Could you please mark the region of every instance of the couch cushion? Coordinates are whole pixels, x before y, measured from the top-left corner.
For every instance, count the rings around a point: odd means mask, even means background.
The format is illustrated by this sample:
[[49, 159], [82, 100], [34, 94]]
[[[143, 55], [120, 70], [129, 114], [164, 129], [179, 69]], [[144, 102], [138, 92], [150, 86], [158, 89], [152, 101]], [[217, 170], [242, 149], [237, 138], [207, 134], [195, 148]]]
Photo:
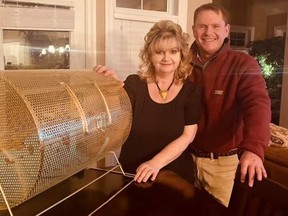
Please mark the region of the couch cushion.
[[274, 124], [272, 123], [270, 123], [270, 140], [269, 145], [280, 147], [288, 148], [288, 129]]
[[272, 146], [269, 146], [265, 153], [265, 160], [273, 161], [273, 162], [288, 168], [288, 148], [282, 148], [274, 146], [270, 145]]
[[288, 187], [288, 129], [283, 127], [281, 127], [271, 123], [270, 126], [270, 130], [271, 134], [269, 146], [266, 151], [265, 154], [265, 158], [264, 165], [266, 169], [268, 174], [268, 178], [270, 178], [274, 180], [279, 183]]
[[288, 167], [288, 129], [274, 124], [270, 122], [270, 131], [271, 135], [270, 139], [269, 146], [265, 153], [265, 160], [268, 160], [285, 167]]

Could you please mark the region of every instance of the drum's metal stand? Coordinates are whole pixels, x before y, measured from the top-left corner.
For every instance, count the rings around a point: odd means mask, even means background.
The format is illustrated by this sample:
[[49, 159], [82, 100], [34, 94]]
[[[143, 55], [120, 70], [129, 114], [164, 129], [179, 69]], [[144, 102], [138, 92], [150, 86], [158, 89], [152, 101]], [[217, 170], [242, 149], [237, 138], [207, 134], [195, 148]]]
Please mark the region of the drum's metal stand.
[[0, 182], [0, 190], [4, 200], [7, 208], [9, 212], [10, 216], [13, 216], [13, 214], [11, 210], [10, 206], [7, 199], [1, 184]]
[[[105, 173], [101, 175], [84, 186], [67, 196], [61, 200], [52, 205], [36, 215], [37, 216], [39, 216], [43, 214], [54, 207], [63, 202], [77, 193], [81, 191], [92, 184], [105, 176], [111, 172], [122, 173], [123, 176], [132, 178], [132, 180], [119, 190], [106, 201], [89, 214], [88, 216], [92, 216], [94, 214], [99, 210], [105, 205], [108, 203], [122, 191], [126, 188], [132, 183], [134, 182], [134, 174], [127, 173], [126, 174], [122, 168], [120, 163], [114, 151], [110, 151], [112, 152], [108, 152], [108, 154], [113, 154], [114, 157], [117, 163], [117, 165], [108, 170], [104, 169], [94, 168], [97, 170], [105, 171]], [[3, 197], [6, 205], [9, 212], [10, 216], [13, 216], [13, 214], [11, 210], [11, 208], [8, 202], [2, 187], [1, 188], [1, 183], [0, 185], [0, 190]], [[118, 171], [117, 170], [118, 167], [120, 170], [120, 172]]]

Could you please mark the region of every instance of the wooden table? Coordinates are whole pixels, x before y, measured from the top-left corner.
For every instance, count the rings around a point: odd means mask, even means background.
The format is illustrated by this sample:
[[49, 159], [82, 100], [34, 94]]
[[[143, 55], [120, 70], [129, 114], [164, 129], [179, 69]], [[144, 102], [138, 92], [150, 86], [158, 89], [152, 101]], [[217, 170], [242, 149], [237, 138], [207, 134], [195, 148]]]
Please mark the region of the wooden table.
[[[170, 216], [203, 215], [207, 216], [212, 215], [230, 215], [227, 209], [212, 198], [206, 193], [196, 189], [189, 183], [174, 173], [167, 171], [161, 171], [157, 177], [157, 181], [153, 182], [139, 184], [134, 182], [132, 178], [124, 176], [122, 173], [116, 172], [107, 173], [106, 171], [95, 169], [85, 169], [53, 187], [32, 198], [16, 207], [12, 208], [12, 212], [14, 216], [29, 216], [33, 215], [56, 216], [60, 215], [83, 216], [91, 215], [96, 216], [162, 216]], [[8, 211], [0, 211], [0, 216], [6, 216], [10, 215]], [[62, 203], [58, 203], [61, 199]]]

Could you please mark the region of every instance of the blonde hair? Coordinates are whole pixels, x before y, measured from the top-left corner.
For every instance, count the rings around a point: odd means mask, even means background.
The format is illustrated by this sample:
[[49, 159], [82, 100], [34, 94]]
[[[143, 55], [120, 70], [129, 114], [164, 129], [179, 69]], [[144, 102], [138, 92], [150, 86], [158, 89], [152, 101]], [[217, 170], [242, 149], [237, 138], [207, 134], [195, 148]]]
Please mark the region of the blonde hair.
[[144, 38], [145, 43], [139, 54], [139, 56], [142, 62], [139, 66], [138, 74], [141, 79], [148, 80], [156, 81], [155, 73], [155, 69], [152, 63], [151, 59], [152, 55], [156, 48], [156, 44], [161, 40], [166, 39], [175, 38], [177, 42], [179, 47], [178, 47], [181, 54], [181, 60], [179, 65], [174, 74], [175, 81], [184, 81], [190, 75], [192, 70], [191, 59], [191, 53], [188, 45], [189, 35], [183, 31], [180, 25], [169, 20], [161, 20], [163, 21], [156, 22], [149, 31]]

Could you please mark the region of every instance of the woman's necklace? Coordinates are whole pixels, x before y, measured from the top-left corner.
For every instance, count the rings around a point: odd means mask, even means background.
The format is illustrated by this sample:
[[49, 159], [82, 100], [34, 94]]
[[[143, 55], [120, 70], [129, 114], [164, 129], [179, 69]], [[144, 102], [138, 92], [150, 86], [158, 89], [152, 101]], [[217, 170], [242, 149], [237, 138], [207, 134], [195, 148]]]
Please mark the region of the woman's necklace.
[[170, 89], [174, 81], [174, 79], [173, 79], [168, 88], [166, 89], [168, 90], [161, 90], [159, 86], [157, 81], [155, 82], [157, 87], [159, 91], [159, 93], [162, 99], [165, 100]]

